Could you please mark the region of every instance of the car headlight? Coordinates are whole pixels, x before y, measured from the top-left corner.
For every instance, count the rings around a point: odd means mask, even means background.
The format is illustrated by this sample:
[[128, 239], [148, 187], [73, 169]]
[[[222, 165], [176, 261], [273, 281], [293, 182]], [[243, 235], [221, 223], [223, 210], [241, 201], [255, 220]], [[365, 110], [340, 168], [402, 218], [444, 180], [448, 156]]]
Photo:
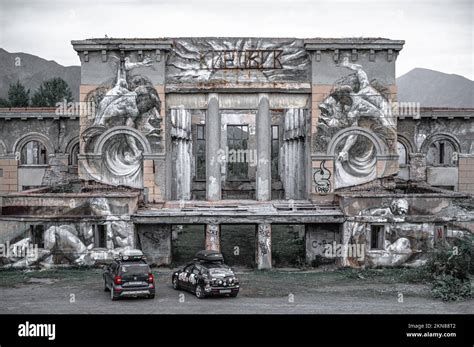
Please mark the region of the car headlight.
[[218, 283], [220, 285], [224, 282], [221, 280], [219, 280]]

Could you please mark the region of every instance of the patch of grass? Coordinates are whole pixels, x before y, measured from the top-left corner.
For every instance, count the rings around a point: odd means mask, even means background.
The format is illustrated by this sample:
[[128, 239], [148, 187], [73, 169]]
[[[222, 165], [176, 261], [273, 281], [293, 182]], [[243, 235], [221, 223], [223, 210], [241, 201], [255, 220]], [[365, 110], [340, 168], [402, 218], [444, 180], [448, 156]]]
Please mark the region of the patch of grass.
[[43, 270], [29, 269], [30, 270], [7, 269], [0, 269], [0, 287], [11, 287], [19, 284], [26, 283], [32, 278], [47, 278], [59, 280], [80, 280], [89, 277], [93, 273], [102, 274], [102, 269], [92, 268], [83, 268], [59, 268]]
[[387, 268], [377, 269], [367, 268], [363, 269], [345, 268], [335, 270], [346, 278], [353, 280], [369, 280], [381, 283], [427, 283], [430, 279], [430, 275], [426, 267], [411, 268], [399, 267], [392, 268]]

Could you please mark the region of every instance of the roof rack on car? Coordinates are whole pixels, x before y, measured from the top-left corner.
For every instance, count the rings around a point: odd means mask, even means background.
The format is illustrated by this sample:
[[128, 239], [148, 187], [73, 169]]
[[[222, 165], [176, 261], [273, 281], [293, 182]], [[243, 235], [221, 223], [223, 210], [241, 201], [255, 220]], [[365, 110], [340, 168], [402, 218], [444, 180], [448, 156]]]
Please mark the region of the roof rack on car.
[[199, 251], [195, 254], [195, 258], [199, 260], [208, 261], [222, 261], [224, 260], [223, 256], [220, 252], [209, 250], [201, 250], [203, 251]]
[[119, 253], [118, 257], [116, 257], [116, 260], [129, 261], [146, 259], [146, 258], [141, 250], [133, 249], [129, 250], [123, 250], [125, 251]]

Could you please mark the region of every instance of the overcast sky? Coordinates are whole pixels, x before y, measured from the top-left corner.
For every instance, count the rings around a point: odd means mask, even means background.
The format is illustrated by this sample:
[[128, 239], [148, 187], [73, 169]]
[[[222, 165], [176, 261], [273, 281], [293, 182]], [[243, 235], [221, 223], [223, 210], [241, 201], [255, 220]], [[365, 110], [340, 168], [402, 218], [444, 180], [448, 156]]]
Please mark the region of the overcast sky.
[[409, 1], [379, 0], [375, 1], [341, 0], [322, 1], [296, 0], [204, 0], [200, 1], [186, 0], [141, 1], [123, 0], [68, 0], [62, 1], [40, 0], [0, 0], [0, 46], [10, 52], [26, 52], [50, 60], [54, 60], [63, 65], [79, 65], [79, 58], [70, 44], [70, 40], [97, 37], [153, 37], [210, 36], [323, 37], [355, 37], [366, 36], [405, 40], [406, 44], [397, 61], [397, 77], [416, 67], [421, 67], [461, 75], [474, 80], [473, 29], [474, 1], [442, 0]]

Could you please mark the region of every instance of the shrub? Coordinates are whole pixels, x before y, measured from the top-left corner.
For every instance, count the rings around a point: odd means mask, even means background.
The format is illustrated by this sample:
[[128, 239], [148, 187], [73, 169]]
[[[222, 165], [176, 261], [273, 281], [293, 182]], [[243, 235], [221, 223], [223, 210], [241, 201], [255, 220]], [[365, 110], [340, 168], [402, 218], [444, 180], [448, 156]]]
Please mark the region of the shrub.
[[469, 275], [473, 271], [472, 266], [472, 259], [474, 256], [473, 243], [473, 239], [472, 235], [468, 235], [463, 238], [448, 242], [436, 249], [431, 255], [427, 265], [428, 270], [432, 278], [432, 285], [431, 292], [434, 297], [439, 298], [445, 301], [450, 301], [466, 299], [472, 296], [471, 285]]

